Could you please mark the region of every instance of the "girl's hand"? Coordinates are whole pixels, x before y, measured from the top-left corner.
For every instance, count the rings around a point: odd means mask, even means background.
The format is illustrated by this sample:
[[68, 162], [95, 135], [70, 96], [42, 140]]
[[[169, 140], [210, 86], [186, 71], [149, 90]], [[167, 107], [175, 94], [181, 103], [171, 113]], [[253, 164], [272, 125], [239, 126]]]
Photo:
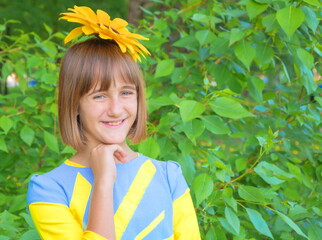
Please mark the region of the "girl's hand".
[[114, 182], [116, 178], [116, 167], [115, 165], [117, 161], [120, 162], [124, 163], [125, 161], [126, 154], [122, 147], [116, 144], [111, 145], [99, 144], [99, 145], [93, 148], [90, 154], [90, 165], [94, 174], [95, 181], [109, 181]]

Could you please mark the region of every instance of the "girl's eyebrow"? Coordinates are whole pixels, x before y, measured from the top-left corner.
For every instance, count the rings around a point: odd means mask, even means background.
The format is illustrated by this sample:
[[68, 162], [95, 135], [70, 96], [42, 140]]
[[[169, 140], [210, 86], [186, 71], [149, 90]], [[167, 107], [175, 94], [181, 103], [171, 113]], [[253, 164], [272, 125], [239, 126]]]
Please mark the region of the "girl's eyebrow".
[[122, 89], [126, 89], [137, 90], [135, 85], [125, 85], [120, 88]]

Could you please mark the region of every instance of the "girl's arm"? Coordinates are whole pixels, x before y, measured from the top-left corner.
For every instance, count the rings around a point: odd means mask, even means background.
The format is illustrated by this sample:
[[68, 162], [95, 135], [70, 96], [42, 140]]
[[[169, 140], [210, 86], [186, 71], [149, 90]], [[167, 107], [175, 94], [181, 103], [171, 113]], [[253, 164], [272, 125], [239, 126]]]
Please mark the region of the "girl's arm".
[[114, 216], [113, 201], [113, 190], [114, 182], [116, 178], [116, 173], [115, 158], [121, 162], [125, 162], [125, 157], [126, 155], [122, 148], [118, 145], [106, 145], [100, 144], [91, 151], [90, 162], [91, 167], [94, 174], [94, 185], [91, 202], [88, 224], [87, 230], [94, 232], [110, 240], [114, 240], [115, 238]]

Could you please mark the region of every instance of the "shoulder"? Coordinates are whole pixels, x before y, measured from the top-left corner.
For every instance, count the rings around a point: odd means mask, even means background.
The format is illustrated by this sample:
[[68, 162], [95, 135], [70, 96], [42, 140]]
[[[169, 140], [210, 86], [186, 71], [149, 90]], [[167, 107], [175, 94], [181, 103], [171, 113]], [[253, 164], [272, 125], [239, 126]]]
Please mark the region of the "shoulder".
[[173, 201], [174, 200], [181, 196], [187, 191], [188, 187], [185, 179], [182, 173], [182, 170], [180, 164], [174, 161], [168, 160], [170, 161], [162, 161], [153, 159], [149, 158], [155, 166], [157, 170], [158, 171], [162, 174], [168, 183], [170, 190]]
[[65, 193], [64, 185], [69, 175], [65, 163], [46, 173], [42, 174], [36, 174], [31, 177], [28, 188], [27, 199], [28, 204], [36, 202], [57, 203], [67, 205]]

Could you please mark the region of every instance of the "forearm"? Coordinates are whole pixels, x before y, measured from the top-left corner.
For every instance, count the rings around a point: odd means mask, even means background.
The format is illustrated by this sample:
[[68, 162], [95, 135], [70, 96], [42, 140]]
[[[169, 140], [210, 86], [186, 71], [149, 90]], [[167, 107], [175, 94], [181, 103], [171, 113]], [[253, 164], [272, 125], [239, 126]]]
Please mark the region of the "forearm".
[[94, 232], [110, 240], [114, 240], [115, 238], [114, 218], [113, 199], [113, 189], [114, 181], [106, 181], [98, 180], [94, 182], [94, 187], [93, 189], [89, 215], [88, 224], [87, 230]]

